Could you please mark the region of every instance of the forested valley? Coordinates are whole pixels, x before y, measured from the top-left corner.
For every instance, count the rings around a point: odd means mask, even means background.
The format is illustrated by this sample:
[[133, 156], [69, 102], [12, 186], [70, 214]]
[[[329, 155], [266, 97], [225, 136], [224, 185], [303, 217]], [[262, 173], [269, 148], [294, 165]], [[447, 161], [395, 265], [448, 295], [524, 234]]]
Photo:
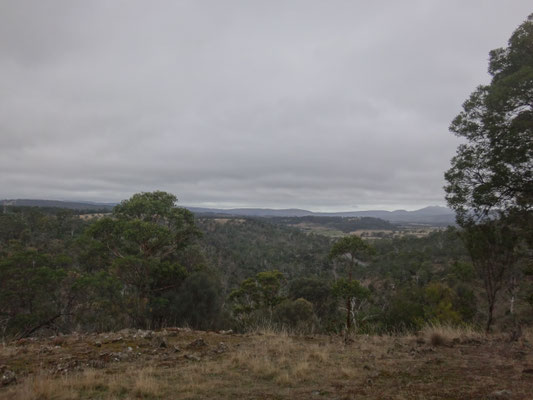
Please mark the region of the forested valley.
[[[438, 230], [420, 238], [410, 235], [365, 241], [354, 235], [336, 238], [305, 232], [267, 218], [197, 217], [176, 205], [174, 196], [163, 192], [138, 194], [116, 206], [111, 214], [84, 219], [78, 215], [84, 212], [54, 208], [6, 207], [0, 217], [0, 333], [4, 339], [18, 339], [34, 335], [64, 334], [74, 332], [100, 332], [131, 328], [154, 329], [177, 326], [208, 330], [233, 330], [239, 332], [265, 327], [296, 332], [338, 333], [350, 328], [356, 332], [373, 334], [414, 332], [429, 324], [483, 327], [487, 317], [483, 278], [475, 269], [457, 227]], [[531, 324], [533, 312], [533, 286], [531, 266], [525, 257], [503, 279], [495, 311], [495, 330], [510, 330], [521, 324]]]

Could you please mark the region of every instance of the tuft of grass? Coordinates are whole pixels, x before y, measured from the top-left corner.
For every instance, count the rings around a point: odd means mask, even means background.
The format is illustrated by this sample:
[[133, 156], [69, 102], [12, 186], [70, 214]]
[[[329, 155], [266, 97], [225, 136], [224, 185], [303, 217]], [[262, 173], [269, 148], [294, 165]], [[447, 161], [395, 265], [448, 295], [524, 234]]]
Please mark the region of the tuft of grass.
[[419, 336], [434, 346], [438, 346], [449, 345], [453, 343], [465, 343], [475, 341], [482, 341], [486, 339], [485, 333], [471, 326], [457, 326], [446, 324], [433, 323], [427, 325], [420, 331]]

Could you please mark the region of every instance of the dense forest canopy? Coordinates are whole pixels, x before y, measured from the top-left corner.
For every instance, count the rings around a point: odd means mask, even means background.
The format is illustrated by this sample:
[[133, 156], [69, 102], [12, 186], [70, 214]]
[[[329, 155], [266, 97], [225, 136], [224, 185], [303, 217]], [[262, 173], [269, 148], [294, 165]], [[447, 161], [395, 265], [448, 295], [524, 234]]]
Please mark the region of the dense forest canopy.
[[[243, 330], [262, 324], [306, 331], [338, 331], [346, 328], [347, 322], [360, 332], [388, 332], [418, 329], [427, 323], [481, 324], [485, 318], [482, 284], [476, 275], [468, 253], [456, 229], [438, 230], [420, 238], [409, 236], [360, 241], [373, 251], [355, 255], [353, 264], [339, 251], [331, 258], [338, 240], [327, 236], [306, 233], [267, 218], [196, 218], [188, 211], [175, 205], [175, 197], [163, 192], [137, 194], [114, 209], [112, 214], [84, 220], [72, 210], [8, 207], [0, 217], [0, 326], [3, 337], [21, 337], [48, 332], [99, 331], [126, 327], [149, 328], [182, 325], [205, 329], [229, 328]], [[530, 321], [532, 308], [531, 283], [524, 273], [519, 290], [513, 294], [513, 311], [526, 321]], [[511, 293], [506, 293], [497, 311], [500, 326], [505, 326], [511, 303]]]

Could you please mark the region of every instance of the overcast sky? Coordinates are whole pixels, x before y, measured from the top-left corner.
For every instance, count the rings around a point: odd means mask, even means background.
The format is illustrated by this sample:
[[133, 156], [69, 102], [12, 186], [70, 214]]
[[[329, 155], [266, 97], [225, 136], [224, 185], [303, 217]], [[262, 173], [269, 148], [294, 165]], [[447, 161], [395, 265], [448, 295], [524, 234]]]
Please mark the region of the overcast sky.
[[489, 50], [504, 46], [514, 30], [533, 10], [531, 0], [419, 1], [261, 1], [241, 0], [142, 1], [2, 0], [0, 4], [0, 198], [36, 198], [69, 200], [120, 201], [139, 191], [165, 190], [177, 195], [181, 204], [210, 207], [237, 207], [304, 208], [320, 211], [378, 209], [414, 209], [429, 205], [444, 205], [443, 176], [459, 142], [447, 129], [463, 102], [477, 85], [488, 82], [487, 63]]

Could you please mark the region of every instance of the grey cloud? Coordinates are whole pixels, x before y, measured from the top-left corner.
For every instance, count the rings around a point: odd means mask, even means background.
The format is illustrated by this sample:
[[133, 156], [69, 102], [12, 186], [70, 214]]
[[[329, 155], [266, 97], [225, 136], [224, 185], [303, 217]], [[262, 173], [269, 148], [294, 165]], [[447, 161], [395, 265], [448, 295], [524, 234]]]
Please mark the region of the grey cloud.
[[459, 142], [446, 129], [473, 87], [487, 80], [487, 54], [490, 49], [504, 45], [513, 30], [531, 11], [529, 2], [441, 1], [376, 2], [340, 1], [289, 1], [285, 2], [213, 1], [53, 1], [7, 0], [0, 5], [0, 198], [49, 198], [118, 201], [138, 191], [161, 189], [175, 193], [184, 204], [209, 206], [298, 207], [325, 210], [346, 210], [356, 204], [361, 208], [411, 208], [443, 203], [443, 175]]

